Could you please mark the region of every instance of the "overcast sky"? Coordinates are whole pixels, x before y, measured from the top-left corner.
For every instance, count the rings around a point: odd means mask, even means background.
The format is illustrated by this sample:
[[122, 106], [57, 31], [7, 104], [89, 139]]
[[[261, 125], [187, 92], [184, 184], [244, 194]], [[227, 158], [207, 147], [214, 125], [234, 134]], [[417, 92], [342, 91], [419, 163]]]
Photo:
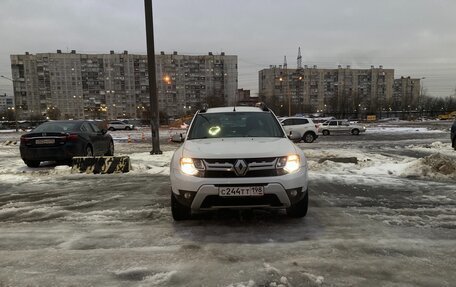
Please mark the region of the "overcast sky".
[[[367, 69], [372, 65], [395, 69], [395, 76], [425, 77], [424, 86], [431, 95], [446, 96], [452, 94], [456, 85], [456, 0], [312, 0], [153, 0], [156, 52], [163, 51], [167, 53], [177, 51], [182, 54], [206, 54], [210, 51], [238, 55], [239, 67], [239, 88], [251, 89], [254, 94], [258, 92], [258, 71], [272, 64], [282, 64], [286, 54], [289, 67], [296, 67], [297, 48], [301, 47], [303, 64], [314, 65], [324, 68], [336, 68], [338, 64]], [[131, 53], [145, 53], [144, 0], [0, 0], [0, 75], [11, 76], [9, 54], [53, 52], [57, 49], [91, 53], [107, 53], [111, 50], [120, 51], [127, 50]], [[12, 92], [11, 83], [0, 78], [0, 93]]]

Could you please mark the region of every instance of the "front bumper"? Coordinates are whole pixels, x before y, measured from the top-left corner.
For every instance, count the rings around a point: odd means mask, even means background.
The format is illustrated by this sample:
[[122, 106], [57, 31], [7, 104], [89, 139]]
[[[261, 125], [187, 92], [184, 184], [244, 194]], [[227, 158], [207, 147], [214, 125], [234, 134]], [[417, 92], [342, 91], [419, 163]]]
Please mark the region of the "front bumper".
[[[173, 169], [171, 173], [171, 179], [172, 191], [177, 200], [182, 204], [191, 207], [192, 211], [201, 210], [209, 210], [227, 208], [285, 208], [289, 207], [302, 198], [307, 191], [307, 186], [308, 182], [306, 169], [302, 168], [295, 173], [280, 176], [266, 177], [247, 177], [225, 178], [203, 178], [185, 175], [180, 172], [180, 170]], [[219, 196], [219, 186], [253, 186], [258, 185], [264, 186], [264, 196], [236, 197], [223, 197]], [[296, 191], [296, 195], [292, 197], [292, 191]], [[185, 196], [187, 192], [187, 199]]]

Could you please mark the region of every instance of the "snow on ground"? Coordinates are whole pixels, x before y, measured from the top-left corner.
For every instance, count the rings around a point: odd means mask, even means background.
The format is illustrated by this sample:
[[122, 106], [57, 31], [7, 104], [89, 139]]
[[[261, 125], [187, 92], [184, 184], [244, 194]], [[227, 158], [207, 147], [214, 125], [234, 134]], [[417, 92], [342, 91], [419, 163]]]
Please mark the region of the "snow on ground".
[[445, 131], [437, 129], [432, 129], [425, 127], [395, 127], [383, 126], [379, 125], [381, 126], [368, 127], [366, 131], [366, 133], [400, 133], [402, 134], [407, 133], [441, 133], [445, 132]]
[[[18, 146], [0, 146], [0, 286], [243, 286], [287, 287], [292, 286], [450, 286], [456, 281], [455, 242], [456, 215], [455, 204], [455, 181], [445, 174], [450, 169], [451, 157], [446, 133], [411, 133], [403, 137], [408, 140], [400, 143], [396, 136], [386, 148], [383, 133], [358, 136], [321, 137], [313, 144], [300, 144], [309, 160], [310, 186], [310, 209], [305, 219], [290, 219], [281, 211], [273, 211], [203, 213], [186, 222], [173, 222], [170, 209], [169, 190], [169, 160], [178, 145], [163, 144], [163, 155], [150, 155], [151, 144], [116, 142], [116, 155], [129, 155], [133, 161], [131, 173], [106, 175], [71, 174], [69, 167], [46, 163], [38, 169], [28, 169], [19, 158]], [[357, 157], [359, 164], [319, 162], [323, 157]]]
[[[71, 167], [66, 165], [57, 165], [53, 162], [42, 162], [39, 168], [30, 168], [26, 166], [20, 157], [18, 146], [1, 146], [0, 151], [0, 181], [11, 183], [18, 183], [26, 181], [45, 181], [51, 178], [59, 178], [71, 176]], [[117, 143], [115, 148], [122, 151], [115, 154], [117, 155], [126, 155], [130, 157], [132, 170], [131, 173], [136, 174], [154, 174], [169, 175], [169, 163], [174, 151], [164, 151], [162, 155], [152, 155], [148, 152], [131, 152], [138, 146], [126, 144]]]
[[[439, 153], [443, 145], [441, 142], [435, 142], [430, 145], [435, 150], [426, 150], [435, 152], [433, 154], [419, 159], [403, 156], [386, 155], [375, 152], [371, 152], [361, 149], [327, 149], [319, 150], [305, 149], [305, 154], [308, 159], [308, 163], [310, 174], [331, 174], [340, 175], [349, 180], [351, 176], [357, 178], [360, 176], [375, 178], [376, 176], [391, 177], [403, 177], [407, 178], [414, 177], [425, 179], [440, 180], [456, 180], [456, 170], [455, 157], [450, 152], [447, 143], [444, 152], [448, 149], [448, 153]], [[327, 160], [323, 162], [318, 162], [325, 158], [344, 158], [347, 157], [356, 157], [359, 163], [343, 163]]]
[[145, 173], [154, 174], [169, 175], [170, 170], [170, 161], [174, 151], [166, 151], [161, 155], [152, 155], [148, 152], [138, 153], [133, 153], [129, 155], [132, 165], [132, 173]]
[[451, 144], [445, 143], [440, 142], [442, 141], [437, 141], [430, 144], [413, 144], [406, 146], [407, 149], [412, 150], [420, 151], [424, 152], [439, 153], [447, 156], [456, 157], [456, 151], [451, 146]]
[[[127, 142], [129, 137], [132, 142], [151, 142], [151, 132], [150, 128], [140, 127], [133, 130], [124, 130], [108, 131], [116, 142]], [[185, 129], [170, 129], [160, 128], [159, 132], [159, 136], [161, 140], [169, 139], [173, 135], [177, 133], [185, 133]]]

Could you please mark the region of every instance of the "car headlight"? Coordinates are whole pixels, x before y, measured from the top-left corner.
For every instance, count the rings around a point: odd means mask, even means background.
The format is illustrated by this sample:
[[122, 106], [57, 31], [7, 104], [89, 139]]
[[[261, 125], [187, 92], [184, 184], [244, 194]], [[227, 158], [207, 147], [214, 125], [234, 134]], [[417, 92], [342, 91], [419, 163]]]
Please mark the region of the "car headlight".
[[189, 158], [181, 158], [180, 161], [180, 166], [181, 170], [184, 174], [191, 175], [197, 175], [200, 171], [204, 170], [204, 165], [201, 160]]
[[277, 168], [281, 168], [288, 173], [292, 173], [300, 169], [300, 163], [301, 165], [300, 158], [298, 155], [290, 155], [286, 157], [284, 157], [279, 159], [277, 163]]

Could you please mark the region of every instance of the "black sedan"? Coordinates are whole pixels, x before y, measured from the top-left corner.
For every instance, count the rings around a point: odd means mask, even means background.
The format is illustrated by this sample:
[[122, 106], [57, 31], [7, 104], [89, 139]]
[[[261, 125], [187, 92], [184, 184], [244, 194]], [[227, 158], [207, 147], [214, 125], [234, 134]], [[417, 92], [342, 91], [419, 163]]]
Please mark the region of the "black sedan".
[[20, 151], [21, 157], [27, 166], [32, 167], [38, 167], [42, 161], [55, 161], [59, 163], [67, 163], [75, 156], [96, 156], [103, 155], [112, 156], [114, 153], [114, 144], [111, 135], [107, 134], [105, 129], [100, 129], [94, 122], [81, 120], [75, 121], [53, 121], [44, 123], [34, 129], [20, 138]]

